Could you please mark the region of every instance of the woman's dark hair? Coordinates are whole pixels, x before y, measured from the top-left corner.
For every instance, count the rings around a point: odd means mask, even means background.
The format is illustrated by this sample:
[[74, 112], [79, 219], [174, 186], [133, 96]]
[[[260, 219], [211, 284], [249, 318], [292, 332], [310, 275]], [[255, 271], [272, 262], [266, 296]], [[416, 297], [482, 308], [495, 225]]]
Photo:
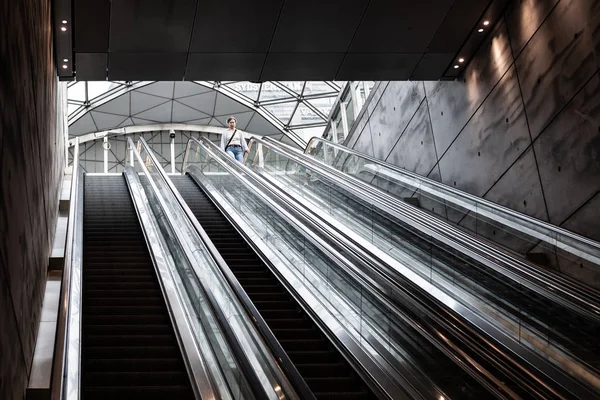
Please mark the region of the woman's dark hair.
[[232, 120], [237, 122], [236, 118], [232, 116], [227, 119], [227, 124]]

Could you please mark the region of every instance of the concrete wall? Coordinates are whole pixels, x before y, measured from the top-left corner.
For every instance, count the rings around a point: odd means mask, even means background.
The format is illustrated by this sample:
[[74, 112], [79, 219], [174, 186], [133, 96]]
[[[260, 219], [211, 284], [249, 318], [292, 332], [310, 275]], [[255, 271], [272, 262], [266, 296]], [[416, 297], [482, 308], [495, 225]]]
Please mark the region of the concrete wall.
[[27, 0], [16, 2], [0, 2], [0, 115], [0, 353], [0, 399], [22, 399], [31, 367], [42, 302], [49, 253], [58, 209], [59, 188], [64, 160], [62, 123], [57, 123], [59, 93], [52, 52], [51, 9], [49, 0]]
[[[355, 124], [346, 144], [357, 150], [530, 215], [600, 241], [600, 0], [514, 0], [474, 58], [470, 60], [461, 80], [450, 82], [381, 82], [375, 87], [367, 105]], [[460, 219], [463, 215], [449, 215], [449, 219]]]

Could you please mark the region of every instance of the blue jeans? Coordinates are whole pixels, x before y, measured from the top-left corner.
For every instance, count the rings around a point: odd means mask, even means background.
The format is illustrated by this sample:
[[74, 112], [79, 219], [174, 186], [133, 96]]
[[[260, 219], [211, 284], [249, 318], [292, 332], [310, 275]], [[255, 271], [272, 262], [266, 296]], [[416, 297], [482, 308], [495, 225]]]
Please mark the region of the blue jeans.
[[228, 146], [226, 149], [226, 153], [230, 155], [233, 158], [240, 162], [243, 162], [243, 157], [244, 155], [243, 148], [239, 146]]

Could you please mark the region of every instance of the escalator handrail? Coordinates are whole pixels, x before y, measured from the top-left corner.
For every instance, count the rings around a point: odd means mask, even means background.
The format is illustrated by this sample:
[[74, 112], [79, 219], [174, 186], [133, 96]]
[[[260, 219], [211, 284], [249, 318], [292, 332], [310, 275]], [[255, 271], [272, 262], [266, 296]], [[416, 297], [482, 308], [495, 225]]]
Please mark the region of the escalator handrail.
[[[294, 365], [291, 361], [270, 329], [248, 296], [239, 283], [237, 279], [218, 251], [205, 231], [199, 223], [191, 210], [181, 195], [144, 139], [140, 138], [142, 145], [157, 167], [157, 170], [164, 180], [190, 222], [200, 237], [204, 245], [215, 262], [233, 291], [244, 307], [250, 319], [254, 323], [273, 355], [275, 361], [284, 372], [302, 399], [315, 399], [314, 395]], [[254, 393], [258, 393], [257, 388], [253, 388]], [[241, 357], [240, 353], [235, 355]]]
[[[292, 210], [310, 221], [312, 217], [307, 217], [305, 212], [298, 209], [298, 207], [286, 200], [279, 194], [278, 190], [265, 186], [263, 179], [252, 170], [232, 160], [217, 146], [205, 138], [191, 138], [188, 142], [195, 142], [206, 150], [218, 155], [223, 159], [216, 159], [222, 165], [226, 160], [231, 162], [225, 168], [231, 173], [232, 169], [241, 170], [236, 174], [243, 174], [245, 177], [239, 177], [240, 181], [244, 182], [251, 190], [257, 190], [252, 188], [250, 183], [245, 182], [245, 179], [251, 179], [263, 188], [267, 192], [282, 203], [282, 207], [286, 210]], [[348, 248], [347, 254], [353, 254], [363, 265], [367, 265], [370, 269], [372, 276], [357, 276], [356, 278], [361, 286], [375, 297], [379, 299], [384, 299], [383, 294], [376, 292], [369, 280], [373, 279], [379, 283], [389, 286], [390, 282], [395, 289], [394, 277], [385, 272], [378, 262], [374, 262], [364, 255], [363, 251], [353, 244], [342, 244], [337, 238], [330, 236], [328, 232], [310, 222], [312, 230], [320, 232], [327, 237], [330, 242], [335, 243], [342, 248]], [[432, 307], [437, 311], [434, 315], [429, 309], [422, 309], [421, 311], [437, 321], [441, 324], [448, 326], [448, 324], [442, 321], [438, 315], [445, 315], [447, 321], [453, 321], [452, 326], [460, 321], [452, 314], [455, 312], [449, 312], [442, 306], [432, 303]], [[465, 324], [461, 323], [462, 331], [466, 331], [485, 343], [489, 342], [477, 331]], [[331, 260], [342, 270], [348, 271], [348, 267], [337, 260]], [[489, 390], [493, 390], [486, 381], [480, 381], [483, 385], [487, 386]], [[273, 200], [262, 198], [268, 202], [275, 205]], [[480, 353], [489, 351], [487, 348], [479, 351]], [[485, 355], [490, 361], [494, 356]], [[378, 277], [383, 277], [383, 280]], [[385, 302], [388, 300], [381, 300]]]
[[538, 268], [526, 261], [491, 246], [444, 221], [397, 200], [392, 196], [358, 179], [341, 172], [313, 158], [296, 151], [291, 151], [283, 143], [252, 137], [249, 146], [257, 142], [287, 157], [300, 165], [305, 165], [356, 195], [394, 218], [405, 221], [425, 234], [439, 240], [503, 274], [530, 289], [543, 294], [547, 297], [572, 310], [595, 321], [600, 321], [600, 294], [590, 287], [580, 285], [576, 287], [571, 280]]
[[[539, 229], [539, 230], [525, 228], [522, 232], [579, 256], [595, 264], [600, 266], [600, 243], [565, 229], [492, 202], [457, 189], [386, 162], [336, 143], [330, 142], [318, 137], [312, 137], [303, 153], [315, 157], [309, 154], [313, 142], [324, 142], [329, 146], [358, 157], [362, 158], [413, 180], [422, 181], [433, 188], [438, 189], [440, 193], [448, 193], [455, 198], [461, 198], [471, 202], [478, 203], [498, 213], [486, 213], [486, 217], [516, 229], [512, 224], [507, 224], [501, 215], [507, 215], [512, 218]], [[552, 238], [542, 232], [543, 230], [553, 232], [557, 238]], [[560, 237], [569, 239], [572, 243], [559, 240]], [[289, 148], [295, 151], [299, 151], [291, 146]], [[271, 138], [265, 137], [269, 142]]]
[[[132, 166], [125, 166], [123, 173], [135, 210], [157, 277], [174, 330], [175, 335], [179, 344], [194, 395], [198, 399], [213, 399], [218, 397], [224, 400], [232, 397], [222, 391], [219, 385], [223, 380], [221, 376], [217, 378], [215, 373], [211, 371], [211, 362], [204, 359], [194, 337], [193, 331], [186, 316], [186, 312], [183, 300], [178, 293], [177, 287], [173, 275], [168, 271], [175, 266], [168, 264], [175, 263], [174, 259], [165, 253], [168, 249], [166, 239], [162, 236], [157, 217], [153, 213], [150, 208], [150, 202], [137, 173]], [[161, 195], [155, 191], [153, 195]]]
[[78, 399], [80, 387], [81, 337], [81, 297], [83, 242], [83, 171], [79, 166], [79, 139], [75, 138], [73, 145], [73, 158], [68, 221], [63, 270], [58, 308], [58, 313], [51, 378], [50, 395], [51, 400], [65, 400]]

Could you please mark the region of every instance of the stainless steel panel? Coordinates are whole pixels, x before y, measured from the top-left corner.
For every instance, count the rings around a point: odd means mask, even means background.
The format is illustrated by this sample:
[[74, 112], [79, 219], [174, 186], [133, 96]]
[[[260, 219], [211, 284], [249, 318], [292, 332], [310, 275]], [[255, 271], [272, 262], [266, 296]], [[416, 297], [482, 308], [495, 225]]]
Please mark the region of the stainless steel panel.
[[447, 149], [508, 69], [512, 62], [509, 42], [504, 23], [500, 23], [495, 29], [472, 60], [466, 60], [469, 64], [466, 68], [462, 79], [454, 81], [425, 82], [425, 90], [428, 100], [438, 155], [441, 156]]
[[[422, 101], [420, 105], [406, 129], [389, 154], [386, 161], [422, 175], [426, 175], [430, 172], [437, 161], [433, 135], [429, 115], [428, 107], [426, 101]], [[374, 146], [377, 147], [376, 143], [381, 142], [381, 138], [374, 136]], [[422, 86], [420, 82], [418, 86]]]
[[457, 139], [440, 160], [440, 168], [444, 183], [476, 195], [481, 196], [498, 181], [502, 175], [527, 147], [530, 143], [525, 116], [519, 90], [515, 69], [511, 68], [473, 117]]
[[534, 143], [537, 159], [551, 223], [560, 225], [580, 206], [600, 190], [600, 136], [598, 128], [600, 117], [600, 75], [596, 73], [594, 77], [539, 137]]
[[424, 98], [425, 94], [422, 82], [390, 82], [382, 95], [378, 105], [372, 114], [369, 120], [369, 124], [372, 134], [374, 150], [374, 157], [383, 160], [387, 158], [394, 145], [405, 131], [409, 123], [414, 116]]
[[562, 0], [555, 8], [517, 58], [516, 63], [532, 136], [534, 140], [570, 100], [585, 84], [598, 69], [600, 62], [600, 31], [597, 27], [600, 23], [600, 0]]

